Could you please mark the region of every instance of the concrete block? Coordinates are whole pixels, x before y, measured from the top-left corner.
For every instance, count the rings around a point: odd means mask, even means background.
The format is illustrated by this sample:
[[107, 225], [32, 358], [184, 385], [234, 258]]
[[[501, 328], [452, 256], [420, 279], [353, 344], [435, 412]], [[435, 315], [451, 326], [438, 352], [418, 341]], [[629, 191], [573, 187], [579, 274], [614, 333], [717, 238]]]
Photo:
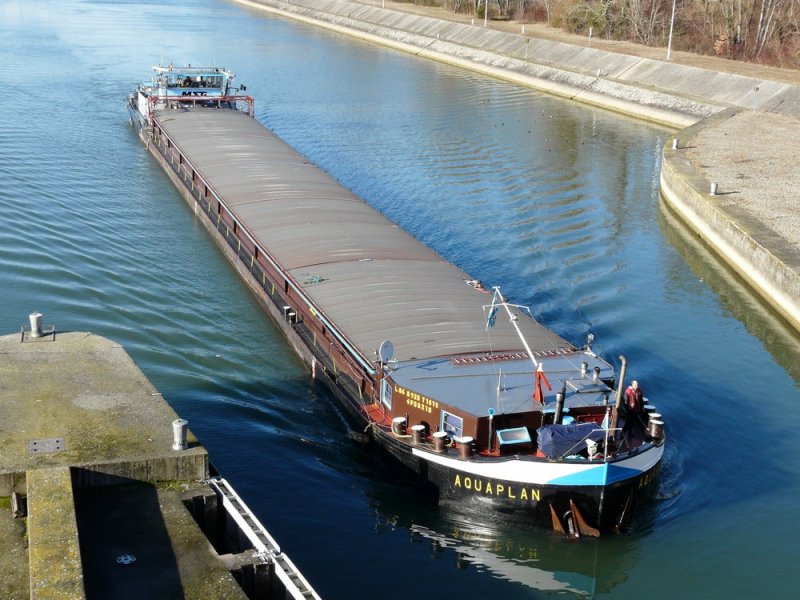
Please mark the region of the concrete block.
[[28, 473], [28, 511], [30, 584], [31, 598], [38, 600], [80, 600], [85, 598], [83, 575], [77, 525], [75, 517], [71, 474], [69, 467], [57, 467], [49, 469], [38, 469]]

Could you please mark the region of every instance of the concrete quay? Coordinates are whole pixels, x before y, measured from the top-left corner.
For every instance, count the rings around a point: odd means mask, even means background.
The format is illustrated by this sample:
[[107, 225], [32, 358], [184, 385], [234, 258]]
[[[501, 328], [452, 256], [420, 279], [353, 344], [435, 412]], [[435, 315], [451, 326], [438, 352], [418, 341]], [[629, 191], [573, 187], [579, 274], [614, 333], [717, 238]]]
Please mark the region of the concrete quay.
[[248, 514], [243, 503], [237, 515], [226, 515], [225, 501], [209, 481], [209, 455], [189, 430], [185, 449], [173, 449], [173, 423], [178, 417], [118, 343], [90, 333], [55, 331], [37, 338], [24, 330], [19, 334], [0, 336], [0, 590], [6, 599], [161, 598], [203, 598], [228, 599], [265, 598], [284, 590], [275, 574], [277, 554], [254, 553], [245, 533], [233, 522]]
[[796, 194], [800, 186], [800, 174], [796, 167], [800, 159], [800, 143], [796, 140], [800, 127], [800, 121], [793, 116], [728, 109], [678, 133], [676, 148], [671, 141], [664, 147], [661, 174], [661, 192], [667, 204], [684, 221], [743, 279], [780, 315], [796, 329], [800, 329], [800, 215], [796, 208]]
[[[800, 330], [800, 234], [789, 193], [796, 188], [794, 165], [799, 152], [800, 72], [750, 65], [712, 57], [694, 57], [682, 52], [681, 63], [657, 59], [657, 50], [628, 44], [621, 47], [604, 41], [579, 40], [565, 34], [572, 44], [530, 33], [524, 34], [519, 24], [489, 22], [489, 26], [436, 8], [376, 0], [232, 0], [238, 4], [481, 73], [569, 99], [678, 129], [679, 148], [673, 151], [671, 139], [663, 150], [661, 189], [664, 200], [702, 239], [792, 326]], [[719, 195], [711, 196], [710, 183], [718, 183]]]

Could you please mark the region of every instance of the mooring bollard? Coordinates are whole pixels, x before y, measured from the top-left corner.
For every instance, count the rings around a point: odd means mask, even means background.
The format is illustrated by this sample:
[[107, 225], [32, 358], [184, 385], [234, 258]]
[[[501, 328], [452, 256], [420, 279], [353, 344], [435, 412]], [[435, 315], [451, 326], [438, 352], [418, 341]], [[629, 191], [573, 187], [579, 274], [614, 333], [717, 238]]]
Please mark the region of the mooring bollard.
[[716, 182], [711, 182], [710, 187], [710, 193], [713, 197], [713, 195], [717, 195], [718, 189], [718, 183]]
[[406, 424], [407, 420], [405, 416], [398, 416], [393, 419], [392, 424], [392, 431], [395, 435], [402, 436], [406, 435]]
[[187, 450], [187, 441], [188, 421], [184, 419], [177, 419], [172, 422], [173, 432], [173, 440], [172, 450], [177, 451]]
[[42, 314], [38, 312], [30, 313], [29, 317], [31, 329], [31, 338], [38, 338], [42, 336]]
[[472, 454], [472, 446], [474, 439], [470, 436], [462, 436], [464, 437], [454, 438], [458, 445], [459, 453], [459, 458], [464, 459], [469, 459]]
[[672, 143], [672, 148], [673, 150], [677, 150], [679, 145], [679, 141], [678, 138], [673, 138]]

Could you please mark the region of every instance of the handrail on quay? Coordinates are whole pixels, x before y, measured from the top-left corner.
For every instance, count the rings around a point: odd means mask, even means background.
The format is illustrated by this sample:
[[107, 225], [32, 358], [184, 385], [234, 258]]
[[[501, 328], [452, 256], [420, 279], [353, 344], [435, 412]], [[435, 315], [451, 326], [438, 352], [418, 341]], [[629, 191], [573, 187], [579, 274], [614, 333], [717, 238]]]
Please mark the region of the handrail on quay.
[[315, 591], [287, 555], [282, 552], [278, 544], [245, 503], [223, 477], [216, 477], [209, 480], [209, 484], [217, 493], [226, 511], [234, 520], [256, 550], [264, 559], [269, 560], [274, 564], [275, 571], [289, 595], [296, 600], [312, 599], [321, 600], [320, 596]]

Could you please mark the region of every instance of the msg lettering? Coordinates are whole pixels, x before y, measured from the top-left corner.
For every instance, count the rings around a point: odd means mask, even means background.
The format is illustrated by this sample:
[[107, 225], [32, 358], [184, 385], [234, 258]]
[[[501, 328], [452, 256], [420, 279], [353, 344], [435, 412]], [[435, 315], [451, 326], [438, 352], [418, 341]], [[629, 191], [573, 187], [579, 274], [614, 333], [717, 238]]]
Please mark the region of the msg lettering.
[[398, 394], [405, 397], [407, 405], [429, 413], [432, 413], [434, 409], [438, 409], [439, 405], [438, 401], [433, 400], [427, 397], [397, 385], [394, 385], [394, 393]]

